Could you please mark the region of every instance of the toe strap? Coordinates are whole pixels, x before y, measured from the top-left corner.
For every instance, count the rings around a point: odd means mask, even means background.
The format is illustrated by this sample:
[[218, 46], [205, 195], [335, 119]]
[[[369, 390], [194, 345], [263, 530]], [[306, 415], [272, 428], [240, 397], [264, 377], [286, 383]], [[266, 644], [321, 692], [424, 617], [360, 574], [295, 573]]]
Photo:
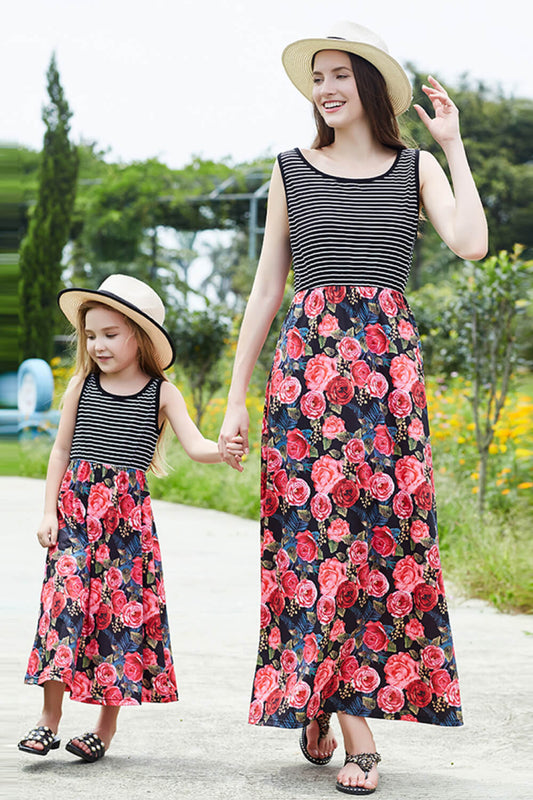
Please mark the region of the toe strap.
[[22, 743], [30, 741], [40, 742], [44, 747], [48, 747], [55, 740], [56, 734], [47, 726], [39, 726], [29, 731], [27, 735], [21, 740]]
[[78, 741], [82, 742], [90, 749], [93, 754], [98, 755], [105, 752], [105, 745], [98, 735], [94, 733], [85, 733], [83, 736], [77, 737]]
[[375, 752], [376, 753], [361, 753], [353, 755], [346, 754], [345, 761], [345, 765], [349, 763], [354, 763], [364, 772], [366, 780], [370, 771], [374, 765], [376, 765], [381, 761], [381, 757], [379, 753]]

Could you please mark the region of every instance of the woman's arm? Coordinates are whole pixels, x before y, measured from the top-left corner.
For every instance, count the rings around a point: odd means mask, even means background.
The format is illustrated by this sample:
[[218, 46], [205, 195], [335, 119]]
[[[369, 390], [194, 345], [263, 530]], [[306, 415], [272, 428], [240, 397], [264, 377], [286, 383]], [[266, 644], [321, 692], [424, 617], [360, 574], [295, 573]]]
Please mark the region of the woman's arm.
[[46, 479], [44, 509], [43, 517], [37, 532], [38, 540], [43, 547], [52, 547], [57, 541], [58, 528], [57, 511], [57, 506], [59, 491], [64, 474], [70, 459], [70, 450], [74, 431], [79, 399], [84, 380], [78, 376], [74, 376], [69, 383], [63, 399], [63, 406], [58, 427], [58, 431], [50, 454]]
[[[222, 459], [216, 443], [203, 436], [189, 415], [183, 396], [176, 386], [168, 381], [163, 381], [161, 386], [160, 403], [160, 411], [168, 420], [173, 430], [188, 456], [195, 461], [206, 463], [220, 463]], [[234, 437], [232, 441], [228, 443], [228, 448], [237, 463], [242, 455], [242, 445], [238, 437]]]
[[235, 358], [226, 414], [219, 438], [219, 447], [223, 459], [233, 467], [242, 470], [227, 450], [227, 445], [233, 437], [240, 434], [243, 438], [244, 451], [248, 452], [248, 434], [249, 420], [245, 402], [249, 381], [273, 320], [281, 304], [291, 261], [288, 218], [284, 187], [279, 165], [277, 160], [273, 170], [269, 192], [264, 239], [257, 270], [241, 326]]
[[486, 256], [488, 245], [488, 235], [486, 219], [467, 159], [459, 128], [459, 112], [441, 85], [430, 76], [431, 87], [423, 86], [423, 90], [432, 102], [435, 112], [433, 120], [419, 104], [414, 106], [420, 118], [436, 141], [440, 144], [447, 158], [453, 187], [453, 193], [445, 174], [435, 158], [429, 152], [420, 152], [420, 184], [422, 204], [431, 222], [442, 239], [455, 254], [462, 258], [477, 260]]

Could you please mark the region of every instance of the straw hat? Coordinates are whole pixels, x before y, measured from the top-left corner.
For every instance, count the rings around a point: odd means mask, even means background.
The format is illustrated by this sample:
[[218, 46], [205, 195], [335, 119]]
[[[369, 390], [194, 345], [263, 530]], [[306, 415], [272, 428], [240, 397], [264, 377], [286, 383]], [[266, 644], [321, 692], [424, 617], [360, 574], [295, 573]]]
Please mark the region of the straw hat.
[[320, 50], [339, 50], [358, 55], [364, 58], [376, 67], [385, 80], [395, 115], [400, 115], [409, 107], [412, 97], [412, 91], [409, 79], [403, 68], [389, 53], [385, 42], [372, 31], [361, 25], [346, 21], [335, 23], [327, 37], [302, 39], [289, 44], [282, 53], [282, 61], [286, 71], [293, 84], [311, 101], [313, 88], [312, 67], [313, 56]]
[[62, 290], [58, 295], [58, 304], [69, 321], [76, 327], [79, 307], [85, 302], [94, 301], [105, 305], [125, 315], [139, 325], [148, 335], [153, 343], [156, 355], [162, 369], [167, 369], [173, 363], [175, 356], [174, 348], [171, 338], [162, 326], [165, 318], [165, 310], [162, 300], [152, 288], [143, 282], [129, 275], [115, 274], [108, 277], [97, 290], [81, 288], [73, 288]]

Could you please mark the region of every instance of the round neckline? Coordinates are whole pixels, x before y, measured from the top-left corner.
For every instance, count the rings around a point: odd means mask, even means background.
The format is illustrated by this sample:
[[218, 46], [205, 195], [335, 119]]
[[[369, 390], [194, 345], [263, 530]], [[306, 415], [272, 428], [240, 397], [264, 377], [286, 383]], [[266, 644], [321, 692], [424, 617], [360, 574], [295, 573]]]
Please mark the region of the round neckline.
[[100, 377], [100, 373], [92, 373], [95, 377], [95, 379], [97, 386], [102, 393], [108, 396], [115, 398], [128, 399], [132, 399], [137, 397], [145, 391], [155, 378], [151, 378], [150, 377], [148, 381], [137, 393], [125, 395], [112, 393], [103, 388], [101, 384]]
[[378, 179], [383, 178], [390, 174], [394, 169], [399, 161], [403, 150], [398, 150], [396, 157], [390, 167], [384, 172], [374, 176], [357, 178], [353, 177], [348, 177], [336, 175], [322, 171], [310, 162], [304, 155], [299, 147], [295, 147], [295, 151], [306, 165], [315, 172], [323, 176], [344, 182], [366, 183], [374, 181]]

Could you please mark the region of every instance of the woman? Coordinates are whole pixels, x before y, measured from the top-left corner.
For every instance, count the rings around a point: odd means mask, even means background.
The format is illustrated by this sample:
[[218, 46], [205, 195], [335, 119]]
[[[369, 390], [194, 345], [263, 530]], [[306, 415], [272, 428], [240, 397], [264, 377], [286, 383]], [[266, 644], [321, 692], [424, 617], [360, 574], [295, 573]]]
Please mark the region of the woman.
[[439, 559], [431, 454], [420, 343], [414, 320], [404, 295], [421, 207], [445, 243], [461, 258], [480, 259], [487, 253], [487, 226], [460, 136], [457, 108], [434, 77], [422, 88], [434, 107], [433, 118], [416, 104], [417, 114], [446, 154], [454, 190], [433, 155], [406, 148], [400, 137], [396, 119], [411, 103], [411, 89], [406, 74], [374, 33], [354, 23], [339, 23], [328, 38], [299, 40], [285, 48], [282, 61], [291, 80], [313, 103], [318, 135], [310, 150], [293, 150], [279, 155], [272, 175], [263, 248], [239, 337], [227, 411], [218, 444], [224, 459], [238, 469], [226, 447], [239, 432], [246, 440], [249, 423], [244, 403], [250, 376], [282, 297], [292, 261], [296, 294], [282, 327], [267, 388], [262, 443], [262, 606], [259, 651], [250, 716], [251, 723], [300, 728], [303, 754], [316, 765], [328, 763], [337, 744], [328, 723], [332, 712], [338, 713], [347, 760], [337, 776], [337, 790], [364, 795], [376, 789], [378, 756], [366, 717], [401, 719], [450, 726], [462, 725], [456, 667]]

